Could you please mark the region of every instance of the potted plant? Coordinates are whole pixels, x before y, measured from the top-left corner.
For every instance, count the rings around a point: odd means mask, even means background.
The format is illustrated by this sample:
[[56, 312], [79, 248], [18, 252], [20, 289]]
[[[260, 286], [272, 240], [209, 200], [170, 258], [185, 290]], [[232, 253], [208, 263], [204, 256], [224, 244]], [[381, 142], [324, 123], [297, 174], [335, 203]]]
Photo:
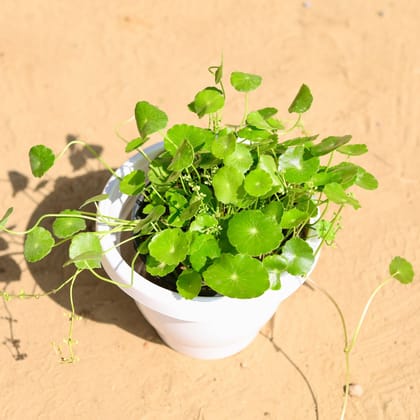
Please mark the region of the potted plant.
[[[261, 76], [235, 71], [229, 76], [232, 87], [245, 96], [244, 116], [234, 125], [223, 125], [222, 113], [227, 95], [223, 83], [223, 69], [222, 65], [209, 68], [214, 77], [214, 86], [199, 91], [188, 106], [199, 118], [208, 117], [208, 127], [177, 124], [165, 131], [168, 120], [167, 115], [157, 107], [145, 101], [136, 103], [134, 115], [140, 136], [126, 142], [125, 152], [135, 154], [114, 172], [88, 144], [82, 144], [105, 165], [112, 175], [103, 192], [88, 200], [78, 209], [65, 209], [60, 214], [45, 214], [26, 232], [14, 232], [6, 227], [13, 208], [0, 219], [0, 229], [11, 234], [25, 234], [24, 254], [27, 262], [34, 263], [46, 257], [53, 247], [68, 244], [68, 264], [75, 266], [74, 274], [47, 294], [69, 287], [72, 312], [68, 342], [69, 356], [62, 359], [72, 361], [74, 357], [72, 330], [76, 311], [72, 293], [78, 275], [86, 269], [101, 280], [116, 284], [135, 299], [137, 305], [165, 342], [182, 353], [203, 359], [226, 357], [239, 351], [250, 343], [264, 324], [272, 317], [281, 302], [297, 290], [314, 267], [322, 246], [332, 244], [340, 222], [341, 211], [346, 205], [358, 209], [360, 204], [350, 191], [352, 185], [373, 191], [378, 186], [375, 176], [349, 160], [368, 151], [365, 144], [349, 144], [351, 135], [327, 136], [309, 135], [303, 127], [302, 116], [311, 106], [313, 98], [310, 89], [303, 84], [288, 109], [295, 119], [289, 124], [277, 118], [277, 109], [271, 106], [248, 112], [248, 94], [261, 84]], [[74, 140], [57, 157], [52, 150], [42, 144], [32, 147], [29, 154], [32, 173], [37, 177], [43, 176], [67, 149], [80, 141]], [[393, 263], [391, 275], [404, 283], [412, 280], [412, 269], [408, 262], [398, 257]], [[14, 296], [2, 291], [3, 299], [34, 297], [24, 291]], [[52, 233], [41, 224], [46, 218], [53, 218]], [[162, 141], [144, 148], [155, 134]], [[87, 230], [86, 221], [96, 222], [96, 231]], [[85, 205], [96, 204], [96, 211], [87, 211]], [[102, 264], [109, 277], [104, 277], [98, 270]]]

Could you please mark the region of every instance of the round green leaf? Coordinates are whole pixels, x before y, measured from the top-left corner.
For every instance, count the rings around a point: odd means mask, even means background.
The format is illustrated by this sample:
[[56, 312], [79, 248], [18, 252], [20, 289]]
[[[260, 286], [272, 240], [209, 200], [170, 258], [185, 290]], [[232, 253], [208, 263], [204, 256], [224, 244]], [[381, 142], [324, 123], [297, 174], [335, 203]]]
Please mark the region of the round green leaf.
[[273, 185], [271, 177], [268, 173], [261, 169], [256, 169], [249, 172], [246, 176], [244, 182], [244, 187], [246, 192], [250, 195], [254, 197], [260, 197], [264, 195], [270, 191]]
[[38, 226], [29, 232], [25, 240], [24, 247], [24, 255], [25, 259], [29, 262], [36, 262], [42, 259], [49, 254], [55, 243], [55, 242], [50, 232], [46, 229]]
[[213, 177], [212, 183], [214, 190], [216, 198], [221, 202], [225, 204], [234, 203], [238, 200], [238, 188], [242, 185], [244, 177], [242, 173], [238, 171], [235, 167], [225, 166], [217, 171]]
[[163, 262], [156, 260], [153, 256], [149, 255], [147, 255], [146, 262], [146, 271], [153, 276], [162, 277], [163, 277], [172, 272], [176, 269], [177, 265], [178, 264], [170, 265], [169, 265]]
[[135, 116], [137, 127], [141, 137], [145, 138], [151, 134], [163, 129], [166, 127], [168, 120], [167, 114], [155, 106], [145, 101], [141, 101], [136, 104], [135, 109]]
[[136, 195], [140, 194], [143, 190], [145, 185], [145, 173], [140, 170], [134, 170], [128, 174], [121, 180], [120, 185], [120, 191], [125, 194], [130, 195]]
[[289, 113], [298, 113], [300, 114], [306, 112], [311, 106], [313, 99], [311, 92], [308, 86], [303, 83], [292, 103], [289, 107], [288, 110]]
[[410, 262], [405, 259], [401, 257], [397, 256], [391, 262], [389, 268], [390, 275], [401, 283], [405, 284], [412, 283], [414, 276], [414, 271], [412, 266]]
[[80, 217], [80, 212], [73, 210], [65, 210], [60, 213], [64, 217], [57, 217], [52, 226], [53, 232], [55, 236], [62, 239], [71, 237], [76, 233], [85, 229], [86, 229], [86, 223], [84, 219]]
[[260, 261], [249, 256], [240, 254], [235, 255], [227, 254], [222, 254], [220, 258], [216, 259], [212, 265], [202, 274], [207, 285], [220, 294], [233, 298], [251, 298], [260, 296], [269, 288], [270, 284], [267, 272]]
[[270, 252], [277, 248], [283, 238], [283, 235], [280, 227], [272, 217], [259, 210], [245, 210], [236, 214], [229, 220], [227, 234], [230, 243], [241, 253], [256, 256]]
[[155, 259], [168, 265], [176, 265], [185, 259], [187, 254], [189, 251], [189, 242], [188, 237], [180, 228], [169, 228], [157, 233], [152, 239], [149, 244], [149, 252]]
[[286, 270], [286, 264], [283, 258], [279, 255], [273, 255], [265, 257], [263, 261], [263, 265], [269, 274], [270, 284], [270, 288], [274, 290], [279, 290], [281, 287], [281, 274]]
[[303, 239], [299, 238], [292, 238], [285, 243], [281, 256], [283, 260], [287, 267], [286, 269], [290, 274], [295, 275], [306, 275], [312, 267], [314, 261], [314, 257], [312, 249]]
[[197, 114], [199, 118], [203, 117], [204, 115], [216, 112], [222, 108], [223, 108], [225, 100], [223, 93], [219, 90], [213, 87], [209, 87], [197, 93], [194, 99], [193, 103], [190, 104], [190, 109]]
[[55, 155], [51, 149], [43, 145], [37, 145], [30, 148], [29, 154], [30, 164], [32, 174], [36, 177], [41, 177], [54, 165], [55, 159]]
[[231, 74], [230, 81], [232, 85], [237, 91], [242, 92], [248, 92], [254, 90], [260, 86], [263, 79], [258, 75], [240, 72], [232, 72]]
[[196, 297], [199, 293], [201, 289], [202, 283], [201, 275], [195, 271], [189, 270], [184, 270], [179, 276], [176, 283], [177, 289], [179, 294], [186, 299], [192, 299]]
[[100, 268], [101, 264], [102, 250], [99, 237], [95, 234], [91, 232], [82, 232], [73, 237], [69, 249], [69, 256], [78, 269]]
[[230, 154], [224, 157], [224, 164], [235, 168], [241, 172], [244, 173], [251, 167], [253, 163], [253, 159], [251, 153], [249, 149], [246, 145], [242, 144], [237, 144], [234, 151]]
[[214, 156], [221, 159], [234, 152], [236, 145], [236, 139], [234, 134], [232, 133], [220, 137], [214, 140], [211, 146], [211, 151]]

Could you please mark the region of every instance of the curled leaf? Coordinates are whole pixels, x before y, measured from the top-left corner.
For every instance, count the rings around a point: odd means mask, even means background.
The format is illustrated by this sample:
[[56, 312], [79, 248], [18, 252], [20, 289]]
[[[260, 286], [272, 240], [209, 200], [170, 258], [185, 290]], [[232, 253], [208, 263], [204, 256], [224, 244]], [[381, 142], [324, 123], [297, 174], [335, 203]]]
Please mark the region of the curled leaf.
[[144, 139], [150, 135], [166, 127], [168, 120], [167, 114], [155, 106], [145, 101], [141, 101], [136, 104], [135, 109], [135, 116], [137, 127], [141, 137]]
[[311, 106], [313, 99], [311, 92], [308, 86], [303, 83], [292, 103], [289, 107], [288, 110], [289, 113], [298, 113], [300, 114], [306, 112]]

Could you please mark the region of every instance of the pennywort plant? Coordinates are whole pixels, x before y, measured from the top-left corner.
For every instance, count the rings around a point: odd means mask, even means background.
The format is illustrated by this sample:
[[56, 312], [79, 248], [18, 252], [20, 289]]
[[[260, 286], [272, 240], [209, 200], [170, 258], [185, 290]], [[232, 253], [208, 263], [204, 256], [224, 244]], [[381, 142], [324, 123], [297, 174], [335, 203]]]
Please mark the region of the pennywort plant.
[[[136, 197], [137, 203], [133, 218], [114, 218], [107, 215], [85, 210], [87, 205], [105, 199], [106, 195], [100, 194], [88, 200], [77, 209], [66, 209], [58, 214], [45, 214], [26, 232], [17, 232], [6, 228], [13, 209], [8, 209], [0, 222], [0, 230], [13, 235], [25, 235], [24, 256], [28, 262], [34, 263], [46, 257], [54, 247], [68, 245], [68, 260], [65, 265], [74, 266], [74, 274], [50, 293], [55, 293], [68, 285], [72, 310], [69, 335], [70, 361], [74, 358], [72, 334], [75, 306], [72, 292], [79, 274], [86, 269], [101, 280], [116, 283], [99, 273], [102, 255], [110, 250], [101, 249], [100, 239], [104, 232], [87, 230], [86, 221], [108, 224], [112, 233], [126, 233], [118, 246], [131, 241], [136, 251], [130, 263], [134, 272], [137, 261], [143, 261], [146, 274], [156, 282], [177, 291], [183, 298], [192, 299], [201, 294], [219, 294], [234, 298], [251, 298], [259, 296], [269, 289], [280, 289], [285, 273], [304, 277], [313, 265], [315, 256], [323, 244], [331, 245], [339, 228], [342, 209], [347, 205], [357, 210], [361, 205], [351, 190], [352, 186], [374, 191], [378, 184], [375, 176], [350, 160], [367, 152], [366, 144], [350, 144], [350, 134], [321, 136], [309, 134], [303, 127], [302, 115], [310, 109], [313, 99], [309, 86], [303, 84], [288, 108], [289, 119], [279, 118], [277, 108], [270, 106], [249, 111], [249, 95], [261, 85], [263, 79], [258, 75], [240, 72], [230, 73], [230, 84], [233, 90], [244, 96], [244, 114], [233, 124], [225, 124], [222, 117], [227, 94], [224, 83], [223, 65], [208, 68], [214, 79], [213, 85], [197, 92], [188, 107], [200, 120], [207, 119], [207, 125], [176, 124], [167, 128], [168, 118], [165, 112], [146, 101], [138, 102], [133, 111], [139, 135], [130, 141], [118, 134], [125, 142], [125, 153], [142, 153], [149, 165], [148, 171], [134, 170], [122, 178], [87, 144], [77, 140], [69, 143], [58, 155], [44, 145], [33, 146], [28, 153], [33, 176], [41, 177], [75, 144], [82, 144], [119, 180], [121, 193]], [[156, 135], [163, 141], [163, 152], [152, 160], [144, 146]], [[13, 296], [2, 291], [3, 299], [33, 297], [23, 292]], [[306, 240], [314, 236], [319, 238], [319, 247], [313, 250]], [[44, 219], [54, 219], [51, 231], [43, 226]]]

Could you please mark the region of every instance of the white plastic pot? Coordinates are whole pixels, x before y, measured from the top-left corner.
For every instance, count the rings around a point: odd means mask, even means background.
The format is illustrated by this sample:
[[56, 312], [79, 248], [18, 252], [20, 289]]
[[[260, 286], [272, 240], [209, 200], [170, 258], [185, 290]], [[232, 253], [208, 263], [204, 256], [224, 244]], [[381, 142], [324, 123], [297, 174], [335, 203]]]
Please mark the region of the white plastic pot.
[[[120, 235], [111, 233], [103, 236], [101, 243], [103, 249], [108, 251], [103, 257], [102, 264], [108, 275], [115, 281], [129, 287], [120, 287], [123, 291], [133, 298], [143, 315], [154, 328], [165, 343], [180, 353], [199, 359], [219, 359], [235, 354], [251, 343], [261, 329], [275, 313], [280, 303], [297, 290], [303, 283], [305, 279], [301, 277], [288, 275], [282, 278], [282, 287], [279, 291], [268, 290], [260, 297], [249, 299], [234, 299], [223, 296], [205, 297], [197, 297], [192, 300], [186, 300], [176, 293], [156, 285], [137, 273], [134, 273], [133, 284], [129, 286], [132, 274], [130, 266], [122, 257], [116, 245], [120, 240]], [[112, 176], [103, 191], [110, 197], [99, 203], [99, 214], [114, 217], [128, 217], [132, 209], [133, 199], [119, 192], [119, 180]], [[117, 171], [118, 176], [123, 176], [135, 169], [147, 170], [148, 164], [142, 155], [138, 154], [123, 164]], [[152, 160], [163, 150], [163, 144], [159, 143], [150, 147], [145, 151]], [[319, 238], [309, 238], [308, 242], [314, 250], [319, 242]], [[103, 223], [98, 223], [97, 231], [109, 231], [110, 227]]]

